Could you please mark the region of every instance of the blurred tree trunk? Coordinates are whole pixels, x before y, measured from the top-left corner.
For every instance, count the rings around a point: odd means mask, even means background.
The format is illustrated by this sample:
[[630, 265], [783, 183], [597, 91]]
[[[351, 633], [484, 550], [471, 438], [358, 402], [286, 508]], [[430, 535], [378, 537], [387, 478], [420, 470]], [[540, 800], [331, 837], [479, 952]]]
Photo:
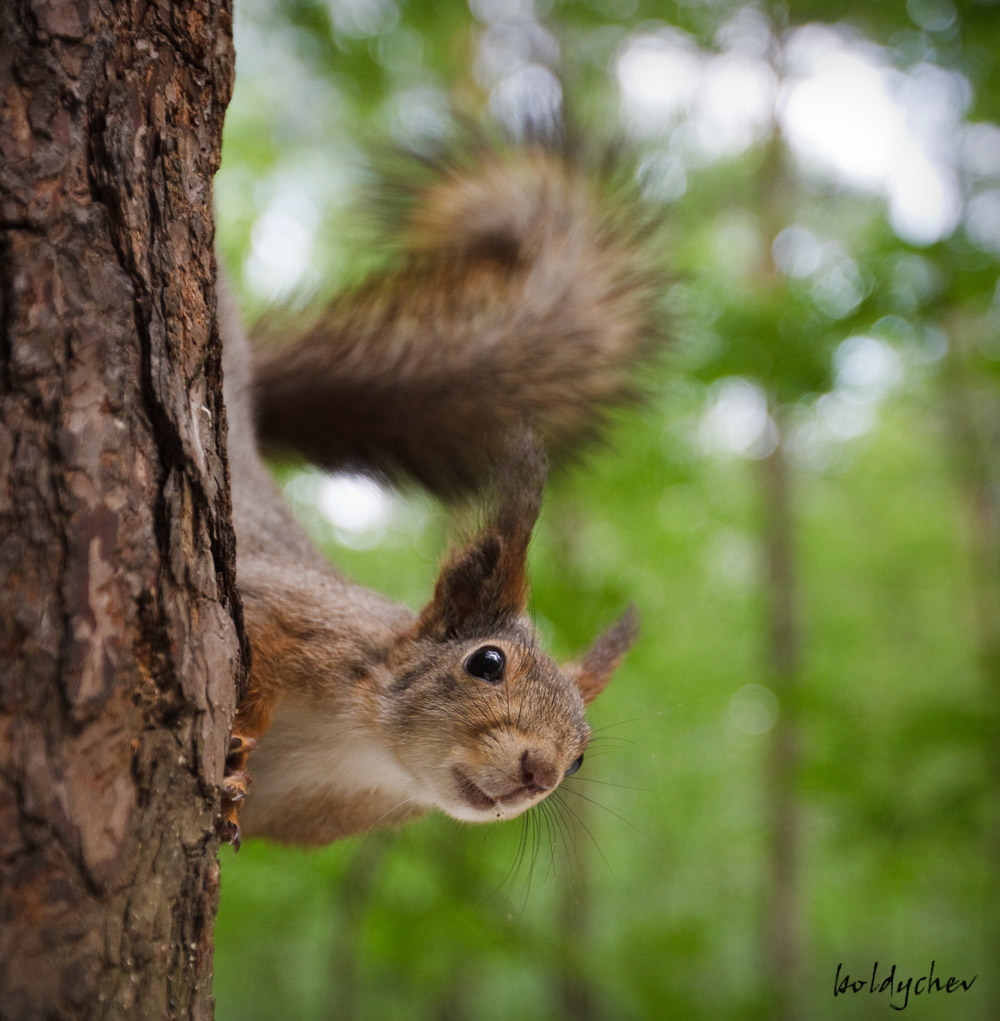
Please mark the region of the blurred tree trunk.
[[341, 875], [322, 891], [330, 896], [329, 914], [336, 919], [336, 938], [327, 970], [327, 992], [323, 1001], [330, 1006], [326, 1015], [339, 1021], [358, 1021], [365, 1017], [365, 926], [372, 894], [382, 877], [385, 861], [392, 837], [384, 831], [376, 831], [366, 835]]
[[[801, 619], [796, 575], [795, 518], [791, 471], [784, 442], [786, 431], [779, 399], [771, 392], [767, 408], [776, 433], [773, 449], [758, 462], [762, 505], [763, 591], [766, 608], [765, 677], [777, 698], [780, 712], [771, 733], [764, 778], [770, 859], [765, 914], [765, 952], [775, 1021], [791, 1021], [802, 1016], [802, 932], [799, 883], [799, 803], [798, 796], [799, 744], [797, 709], [801, 667]], [[777, 124], [773, 122], [758, 180], [767, 244], [754, 276], [757, 289], [771, 298], [776, 307], [788, 284], [773, 260], [774, 240], [791, 219], [787, 195], [794, 193], [787, 162], [787, 150]], [[775, 55], [775, 72], [780, 75], [780, 57]]]
[[589, 825], [592, 815], [591, 806], [585, 798], [578, 797], [562, 828], [562, 836], [565, 849], [572, 857], [566, 865], [567, 875], [559, 888], [558, 901], [558, 931], [561, 937], [561, 967], [558, 973], [560, 1016], [573, 1021], [592, 1021], [600, 1015], [597, 995], [587, 966], [588, 954], [593, 945], [593, 896], [591, 878], [589, 841], [593, 840]]
[[800, 626], [795, 570], [794, 529], [789, 469], [779, 427], [779, 439], [771, 453], [761, 461], [764, 511], [765, 592], [768, 608], [767, 673], [781, 709], [772, 732], [766, 775], [771, 854], [767, 933], [770, 976], [775, 1000], [774, 1018], [778, 1021], [800, 1017], [798, 999], [801, 968], [798, 875], [798, 845], [799, 819], [797, 781], [799, 760], [796, 704], [800, 667]]
[[202, 1018], [211, 1016], [211, 932], [218, 894], [217, 842], [212, 832], [236, 687], [244, 660], [224, 450], [225, 424], [215, 309], [211, 190], [232, 77], [231, 18], [227, 0], [167, 4], [148, 0], [5, 0], [0, 9], [0, 1018]]
[[[983, 341], [989, 342], [994, 328], [991, 318], [974, 312], [955, 309], [946, 317], [950, 346], [945, 375], [952, 453], [968, 523], [966, 534], [971, 564], [973, 606], [975, 614], [977, 653], [983, 680], [983, 704], [986, 723], [985, 738], [989, 789], [1000, 792], [1000, 410], [995, 362], [982, 356]], [[1000, 873], [993, 867], [994, 883], [988, 902], [994, 907], [986, 915], [988, 947], [996, 960], [1000, 960]], [[984, 849], [986, 860], [993, 865], [1000, 860], [1000, 801], [996, 802]], [[989, 976], [990, 1016], [1000, 1016], [1000, 985], [995, 976]]]

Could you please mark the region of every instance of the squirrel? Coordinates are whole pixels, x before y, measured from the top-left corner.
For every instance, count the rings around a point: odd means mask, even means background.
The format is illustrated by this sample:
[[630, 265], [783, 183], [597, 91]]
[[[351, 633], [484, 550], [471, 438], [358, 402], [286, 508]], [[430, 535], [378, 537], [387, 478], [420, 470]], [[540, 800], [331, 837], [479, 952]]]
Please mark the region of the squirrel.
[[[583, 707], [602, 691], [637, 635], [637, 614], [632, 607], [577, 661], [561, 668], [541, 649], [526, 611], [526, 557], [551, 457], [564, 456], [598, 431], [608, 408], [633, 396], [629, 378], [653, 338], [653, 277], [644, 266], [639, 230], [568, 158], [539, 145], [509, 151], [488, 148], [435, 165], [413, 189], [400, 226], [400, 258], [333, 302], [293, 341], [252, 349], [222, 285], [220, 312], [238, 579], [251, 655], [250, 683], [238, 703], [223, 788], [220, 833], [238, 849], [241, 837], [261, 836], [296, 845], [317, 845], [410, 819], [434, 808], [467, 823], [514, 818], [538, 803], [581, 766], [590, 734]], [[446, 556], [429, 602], [417, 613], [342, 577], [316, 550], [284, 501], [261, 457], [260, 446], [293, 451], [327, 468], [363, 472], [389, 482], [415, 481], [437, 495], [451, 497], [493, 487], [493, 505], [480, 532]]]

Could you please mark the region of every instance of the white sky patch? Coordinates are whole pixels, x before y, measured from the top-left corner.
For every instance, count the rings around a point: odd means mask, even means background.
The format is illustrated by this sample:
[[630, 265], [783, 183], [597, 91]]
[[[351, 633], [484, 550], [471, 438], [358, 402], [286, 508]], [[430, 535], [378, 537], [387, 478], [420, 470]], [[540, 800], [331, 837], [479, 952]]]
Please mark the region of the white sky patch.
[[951, 234], [961, 221], [963, 208], [962, 193], [954, 174], [949, 168], [933, 162], [918, 152], [913, 152], [909, 161], [903, 156], [894, 168], [886, 184], [889, 203], [889, 220], [895, 231], [900, 237], [915, 244], [931, 244]]
[[848, 391], [836, 390], [821, 396], [816, 403], [817, 424], [828, 437], [837, 441], [850, 441], [866, 434], [872, 429], [876, 421], [876, 410], [873, 402]]
[[739, 154], [767, 134], [772, 123], [777, 86], [777, 79], [770, 65], [763, 59], [732, 52], [727, 52], [704, 62], [697, 95], [697, 141], [702, 152], [712, 155]]
[[405, 145], [422, 142], [426, 140], [443, 138], [451, 124], [449, 101], [444, 91], [430, 87], [417, 87], [401, 91], [392, 96], [389, 102], [389, 114], [390, 128], [395, 140]]
[[859, 54], [846, 49], [836, 49], [808, 61], [806, 73], [788, 79], [784, 85], [781, 121], [792, 148], [805, 160], [831, 170], [846, 182], [875, 189], [886, 180], [907, 141], [905, 116], [889, 95], [884, 74]]
[[839, 345], [834, 357], [836, 386], [850, 392], [860, 399], [876, 402], [882, 399], [901, 382], [903, 375], [903, 365], [900, 356], [892, 346], [883, 340], [869, 336], [851, 336]]
[[904, 366], [902, 356], [890, 343], [875, 336], [855, 335], [842, 342], [834, 354], [834, 388], [814, 400], [801, 402], [794, 411], [788, 435], [788, 449], [796, 464], [805, 469], [824, 472], [846, 468], [850, 459], [847, 445], [870, 432], [877, 424], [880, 403], [904, 380]]
[[501, 18], [492, 22], [481, 35], [473, 66], [474, 77], [485, 88], [490, 88], [503, 78], [524, 66], [533, 63], [551, 66], [558, 62], [560, 53], [559, 44], [555, 36], [532, 18], [514, 14], [508, 19]]
[[692, 103], [698, 86], [703, 58], [694, 43], [678, 32], [663, 31], [658, 33], [637, 36], [629, 39], [618, 56], [615, 69], [622, 96], [623, 113], [630, 124], [639, 134], [654, 134], [671, 127]]
[[988, 123], [977, 123], [966, 126], [962, 132], [961, 145], [962, 162], [973, 175], [985, 178], [1000, 178], [1000, 126]]
[[[615, 65], [624, 120], [633, 134], [647, 140], [663, 139], [664, 149], [692, 164], [738, 154], [765, 138], [777, 118], [788, 145], [806, 168], [844, 185], [884, 196], [890, 223], [900, 238], [920, 246], [949, 236], [962, 221], [964, 196], [956, 164], [964, 147], [978, 166], [995, 168], [1000, 160], [1000, 138], [985, 124], [973, 135], [961, 123], [972, 93], [965, 77], [925, 62], [902, 72], [891, 67], [885, 50], [855, 38], [840, 27], [813, 24], [794, 30], [782, 42], [784, 80], [779, 82], [769, 57], [778, 45], [764, 23], [742, 12], [719, 35], [722, 52], [709, 53], [680, 31], [665, 29], [633, 35], [622, 44]], [[920, 0], [919, 17], [944, 24], [951, 9], [946, 0]]]
[[770, 64], [743, 46], [743, 36], [736, 37], [741, 47], [712, 55], [699, 50], [691, 38], [671, 29], [629, 38], [619, 53], [615, 70], [621, 92], [623, 117], [634, 133], [648, 137], [666, 135], [683, 122], [684, 129], [678, 138], [693, 149], [697, 158], [714, 158], [741, 153], [767, 132], [772, 120], [777, 81]]
[[740, 378], [727, 378], [714, 385], [710, 391], [708, 406], [699, 424], [697, 434], [699, 444], [705, 452], [760, 460], [773, 452], [778, 439], [776, 426], [769, 414], [766, 396], [761, 388], [748, 380]]
[[[877, 424], [880, 403], [904, 380], [903, 358], [892, 344], [876, 336], [854, 335], [842, 342], [834, 354], [834, 385], [830, 392], [800, 403], [793, 411], [787, 434], [789, 452], [798, 465], [812, 471], [829, 471], [847, 466], [849, 456], [847, 444], [870, 432]], [[696, 430], [697, 444], [704, 454], [760, 459], [772, 454], [779, 436], [763, 389], [753, 381], [732, 376], [712, 386]]]
[[990, 189], [975, 196], [969, 201], [966, 219], [966, 229], [971, 241], [982, 250], [994, 253], [1000, 253], [1000, 189]]
[[470, 0], [469, 6], [475, 16], [485, 23], [491, 23], [518, 18], [528, 19], [534, 17], [534, 5], [533, 0]]
[[815, 234], [806, 228], [794, 225], [781, 231], [772, 244], [772, 257], [777, 268], [788, 277], [797, 279], [813, 276], [824, 263], [825, 244]]
[[339, 540], [346, 545], [358, 548], [369, 548], [378, 545], [382, 540], [393, 518], [393, 499], [386, 490], [371, 480], [361, 476], [339, 474], [323, 477], [316, 500], [319, 512], [334, 528]]
[[929, 65], [919, 65], [905, 73], [888, 67], [880, 51], [873, 46], [854, 43], [834, 28], [812, 25], [791, 33], [786, 49], [791, 75], [783, 82], [780, 120], [788, 144], [805, 164], [848, 185], [883, 194], [888, 201], [889, 219], [898, 236], [915, 244], [929, 244], [948, 236], [961, 222], [962, 191], [949, 162], [969, 95], [968, 82], [960, 76]]
[[813, 300], [818, 308], [828, 317], [835, 320], [846, 316], [857, 307], [866, 295], [868, 288], [854, 260], [844, 256], [815, 277], [811, 290]]
[[518, 138], [528, 131], [548, 133], [558, 128], [561, 121], [563, 95], [561, 82], [551, 68], [559, 63], [560, 49], [556, 37], [536, 20], [532, 12], [532, 4], [516, 0], [476, 0], [470, 5], [474, 14], [489, 27], [479, 35], [472, 73], [479, 84], [489, 92], [489, 107], [494, 118]]
[[562, 105], [562, 88], [556, 75], [547, 67], [531, 63], [520, 67], [503, 78], [491, 91], [489, 102], [490, 110], [498, 121], [517, 134], [527, 126], [551, 130], [559, 124]]
[[393, 0], [327, 0], [327, 6], [336, 31], [357, 38], [374, 36], [391, 28], [399, 21], [399, 11]]
[[315, 513], [332, 528], [337, 541], [348, 548], [371, 549], [385, 542], [390, 532], [414, 530], [423, 523], [404, 513], [404, 503], [394, 492], [363, 476], [344, 473], [331, 474], [308, 468], [293, 475], [284, 485], [284, 492], [289, 501], [307, 514]]
[[320, 214], [317, 206], [300, 185], [282, 188], [270, 202], [255, 222], [251, 231], [251, 247], [243, 268], [245, 279], [250, 288], [272, 300], [282, 299], [297, 288], [314, 282], [315, 272], [310, 266], [316, 229]]
[[775, 41], [768, 18], [760, 9], [751, 4], [738, 9], [717, 33], [716, 41], [720, 49], [766, 59], [773, 50]]

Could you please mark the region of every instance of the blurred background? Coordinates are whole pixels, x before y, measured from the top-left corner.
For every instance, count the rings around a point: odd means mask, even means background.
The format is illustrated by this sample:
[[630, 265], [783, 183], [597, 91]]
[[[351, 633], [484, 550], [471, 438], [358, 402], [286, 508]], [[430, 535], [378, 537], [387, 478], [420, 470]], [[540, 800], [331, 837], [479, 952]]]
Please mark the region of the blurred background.
[[[379, 261], [363, 219], [371, 146], [420, 146], [447, 135], [454, 110], [507, 124], [550, 123], [566, 107], [583, 136], [620, 142], [634, 154], [636, 184], [658, 219], [670, 352], [645, 378], [649, 401], [618, 418], [607, 446], [552, 482], [530, 561], [536, 624], [559, 655], [576, 653], [631, 600], [643, 613], [643, 637], [590, 715], [597, 737], [552, 810], [488, 829], [436, 818], [307, 853], [249, 840], [236, 858], [223, 848], [223, 893], [215, 946], [219, 1019], [877, 1018], [904, 1004], [904, 993], [839, 992], [837, 983], [889, 976], [976, 979], [969, 991], [911, 993], [905, 1008], [920, 1018], [1000, 1018], [1000, 6], [992, 0], [871, 0], [746, 4], [738, 0], [420, 0], [236, 0], [237, 81], [216, 188], [220, 247], [249, 319], [275, 305], [306, 304]], [[449, 531], [447, 511], [425, 498], [283, 464], [276, 467], [289, 497], [332, 560], [351, 576], [418, 607], [427, 599]]]

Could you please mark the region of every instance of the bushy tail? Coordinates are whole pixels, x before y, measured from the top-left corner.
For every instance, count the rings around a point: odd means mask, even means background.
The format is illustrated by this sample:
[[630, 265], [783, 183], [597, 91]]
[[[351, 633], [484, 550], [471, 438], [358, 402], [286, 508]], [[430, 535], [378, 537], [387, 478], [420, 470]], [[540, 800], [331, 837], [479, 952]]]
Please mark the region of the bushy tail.
[[292, 343], [261, 348], [255, 362], [255, 406], [259, 435], [265, 444], [292, 449], [325, 467], [363, 471], [394, 480], [410, 478], [445, 496], [467, 490], [487, 478], [511, 433], [529, 427], [556, 459], [595, 434], [608, 408], [632, 396], [631, 371], [653, 338], [655, 280], [647, 268], [639, 235], [617, 199], [604, 201], [583, 174], [555, 154], [539, 149], [485, 154], [438, 169], [430, 182], [415, 189], [399, 232], [403, 254], [400, 263], [336, 299], [312, 327]]

